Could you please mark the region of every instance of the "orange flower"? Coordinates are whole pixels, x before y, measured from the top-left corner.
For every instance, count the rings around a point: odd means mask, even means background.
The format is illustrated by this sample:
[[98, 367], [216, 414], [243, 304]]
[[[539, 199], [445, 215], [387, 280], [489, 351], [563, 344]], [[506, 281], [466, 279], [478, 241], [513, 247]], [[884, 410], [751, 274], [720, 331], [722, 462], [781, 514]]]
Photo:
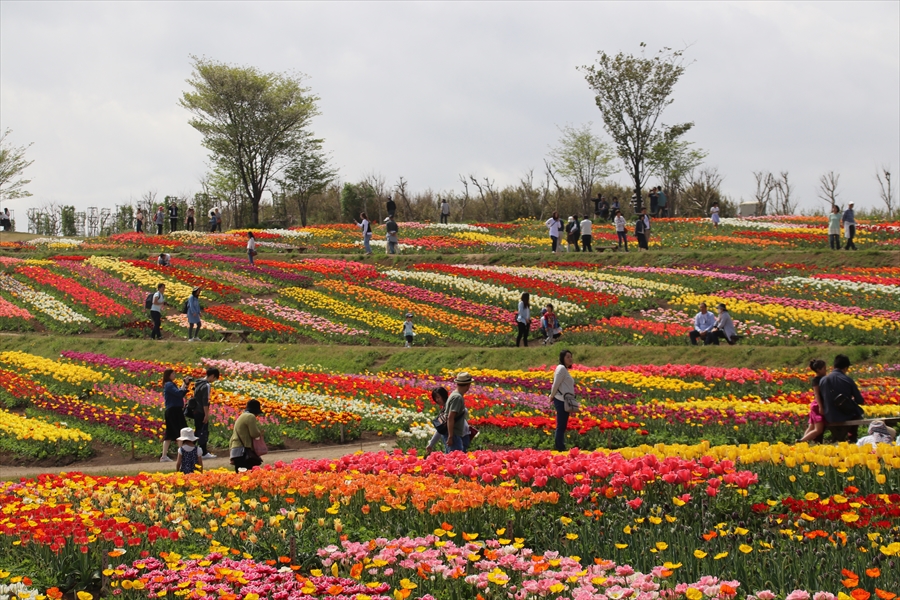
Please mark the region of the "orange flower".
[[709, 541], [718, 536], [718, 533], [714, 530], [711, 531], [702, 535], [702, 536], [705, 541]]
[[877, 568], [871, 568], [866, 570], [865, 572], [867, 576], [872, 578], [876, 578], [880, 577], [881, 573], [879, 568], [875, 567]]
[[858, 586], [859, 585], [859, 581], [858, 579], [850, 578], [846, 578], [842, 580], [842, 584], [847, 588], [853, 588]]
[[359, 580], [363, 570], [363, 566], [362, 563], [357, 562], [351, 567], [350, 574], [351, 578]]
[[[880, 589], [876, 587], [875, 592], [876, 596], [882, 600], [894, 600], [897, 596], [897, 594]], [[49, 590], [48, 593], [49, 596]]]
[[343, 586], [339, 585], [332, 585], [327, 588], [327, 593], [330, 595], [335, 596], [339, 594], [343, 591]]
[[851, 571], [847, 569], [842, 569], [841, 574], [845, 577], [849, 578], [858, 579], [859, 577], [858, 575]]
[[720, 587], [720, 593], [726, 595], [736, 595], [737, 591], [735, 588], [723, 583]]
[[283, 556], [279, 557], [278, 561], [283, 564], [287, 564], [291, 563], [291, 558], [286, 556]]
[[[52, 587], [46, 590], [46, 595], [53, 600], [58, 600], [62, 598], [63, 594], [58, 587]], [[890, 599], [885, 599], [888, 600]]]
[[853, 590], [850, 594], [855, 600], [867, 600], [870, 598], [871, 594], [862, 588], [858, 588]]

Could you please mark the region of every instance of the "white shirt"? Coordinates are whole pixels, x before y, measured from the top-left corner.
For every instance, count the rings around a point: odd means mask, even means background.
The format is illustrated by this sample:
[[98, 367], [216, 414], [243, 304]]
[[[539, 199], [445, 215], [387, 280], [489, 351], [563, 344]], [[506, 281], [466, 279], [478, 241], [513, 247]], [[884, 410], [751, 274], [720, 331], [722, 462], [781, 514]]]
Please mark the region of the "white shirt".
[[248, 251], [257, 249], [256, 248], [256, 243], [255, 238], [249, 238], [247, 244], [247, 249]]
[[592, 223], [590, 219], [585, 219], [580, 222], [580, 227], [581, 235], [592, 235]]
[[552, 237], [558, 237], [559, 235], [560, 221], [551, 217], [545, 223], [549, 230], [549, 235]]
[[648, 232], [650, 229], [650, 219], [648, 215], [643, 215], [642, 219], [643, 219], [645, 227], [645, 232]]
[[150, 311], [161, 312], [165, 299], [163, 293], [158, 291], [154, 294]]
[[614, 221], [617, 232], [625, 232], [626, 223], [625, 216], [619, 215], [616, 216]]
[[551, 398], [562, 401], [566, 393], [574, 394], [574, 388], [575, 382], [568, 369], [563, 365], [558, 365], [555, 370], [551, 392]]
[[719, 314], [718, 318], [716, 321], [716, 327], [726, 335], [728, 339], [733, 339], [736, 335], [736, 330], [732, 319], [729, 313], [727, 311]]
[[364, 236], [368, 235], [372, 235], [371, 234], [369, 226], [369, 222], [367, 219], [363, 219], [363, 221], [358, 225], [362, 230], [364, 234]]
[[715, 326], [716, 320], [715, 316], [711, 312], [707, 311], [706, 313], [698, 312], [694, 319], [695, 329], [699, 332], [708, 332]]
[[441, 214], [448, 215], [450, 214], [449, 204], [445, 201], [441, 203]]
[[528, 322], [531, 318], [530, 311], [530, 307], [526, 307], [521, 299], [518, 304], [517, 315], [516, 321], [524, 324]]

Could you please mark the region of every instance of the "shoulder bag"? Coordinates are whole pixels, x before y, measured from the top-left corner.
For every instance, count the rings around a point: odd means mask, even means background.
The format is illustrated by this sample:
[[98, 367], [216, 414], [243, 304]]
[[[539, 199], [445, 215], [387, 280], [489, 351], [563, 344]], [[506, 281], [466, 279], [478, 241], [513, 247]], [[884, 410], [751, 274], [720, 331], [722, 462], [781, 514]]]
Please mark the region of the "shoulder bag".
[[580, 408], [580, 403], [577, 397], [572, 393], [565, 393], [563, 397], [564, 408], [566, 412], [577, 412]]
[[256, 455], [260, 457], [268, 453], [268, 449], [266, 444], [264, 441], [262, 433], [260, 437], [252, 440], [252, 448]]

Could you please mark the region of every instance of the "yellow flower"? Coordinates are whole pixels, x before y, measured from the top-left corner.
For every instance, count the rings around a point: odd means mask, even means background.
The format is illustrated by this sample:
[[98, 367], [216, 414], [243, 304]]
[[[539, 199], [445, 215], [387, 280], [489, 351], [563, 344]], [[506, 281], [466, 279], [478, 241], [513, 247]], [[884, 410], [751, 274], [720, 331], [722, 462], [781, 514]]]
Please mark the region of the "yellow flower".
[[693, 554], [697, 559], [701, 559], [705, 558], [708, 554], [702, 550], [698, 549], [696, 550], [695, 550]]

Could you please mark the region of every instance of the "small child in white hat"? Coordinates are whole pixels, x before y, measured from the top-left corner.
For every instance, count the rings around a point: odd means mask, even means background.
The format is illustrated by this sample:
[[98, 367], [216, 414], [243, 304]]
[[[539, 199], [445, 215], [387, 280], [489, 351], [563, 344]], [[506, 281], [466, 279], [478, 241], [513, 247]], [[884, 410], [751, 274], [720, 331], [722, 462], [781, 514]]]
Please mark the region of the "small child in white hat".
[[176, 471], [186, 474], [192, 473], [203, 468], [202, 455], [199, 448], [195, 443], [198, 439], [192, 428], [186, 427], [181, 429], [180, 435], [177, 439], [179, 445], [175, 467]]
[[415, 334], [413, 320], [413, 313], [406, 313], [406, 319], [403, 325], [402, 334], [405, 338], [406, 342], [405, 348], [410, 348], [412, 344]]

